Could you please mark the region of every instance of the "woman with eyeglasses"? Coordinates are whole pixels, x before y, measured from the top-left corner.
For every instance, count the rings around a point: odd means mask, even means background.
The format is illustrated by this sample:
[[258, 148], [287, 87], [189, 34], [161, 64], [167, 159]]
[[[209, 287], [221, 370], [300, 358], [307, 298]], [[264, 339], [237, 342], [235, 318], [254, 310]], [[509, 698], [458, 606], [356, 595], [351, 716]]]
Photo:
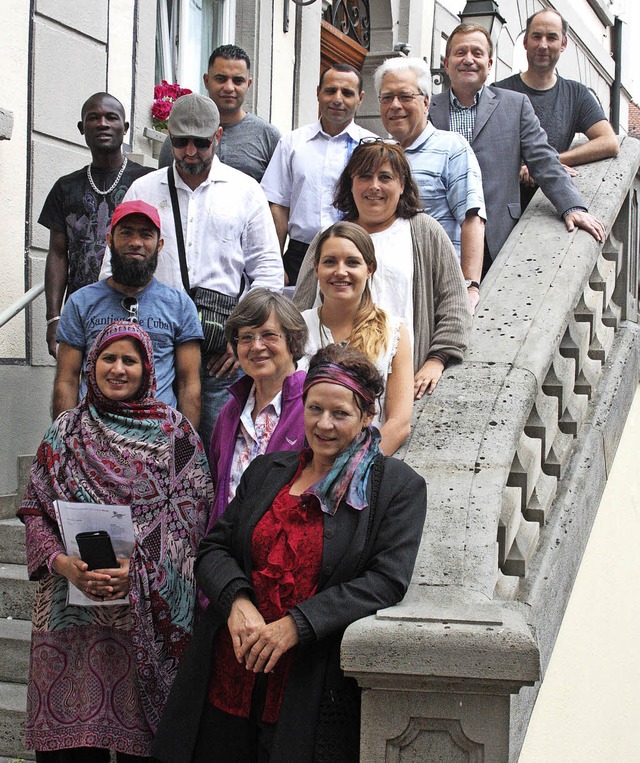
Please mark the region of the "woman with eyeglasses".
[[273, 763], [356, 763], [359, 759], [360, 691], [354, 678], [346, 678], [339, 665], [342, 635], [349, 624], [399, 602], [408, 588], [423, 530], [426, 508], [425, 480], [404, 462], [380, 455], [378, 430], [370, 426], [383, 383], [377, 368], [360, 351], [332, 344], [320, 350], [311, 360], [303, 389], [305, 434], [309, 447], [298, 453], [273, 453], [256, 458], [245, 471], [233, 501], [202, 542], [196, 567], [198, 583], [212, 602], [198, 625], [191, 645], [181, 665], [152, 749], [155, 756], [166, 763], [208, 763], [213, 760]]
[[373, 424], [380, 429], [381, 437], [380, 450], [387, 455], [392, 455], [405, 440], [410, 430], [413, 394], [413, 372], [411, 348], [408, 331], [400, 319], [390, 316], [373, 303], [369, 282], [375, 273], [377, 265], [373, 241], [363, 228], [351, 222], [339, 222], [325, 230], [319, 238], [315, 247], [314, 270], [322, 302], [319, 306], [302, 312], [309, 329], [309, 335], [303, 367], [318, 349], [334, 342], [360, 350], [376, 365], [385, 383], [385, 388], [378, 402]]
[[[378, 267], [371, 280], [373, 302], [388, 313], [402, 318], [410, 333], [413, 349], [414, 391], [415, 400], [432, 393], [448, 363], [462, 360], [472, 321], [461, 271], [452, 245], [443, 228], [420, 208], [418, 189], [411, 175], [411, 169], [400, 146], [387, 140], [365, 138], [355, 150], [336, 185], [334, 204], [343, 214], [345, 220], [356, 223], [372, 236]], [[313, 266], [320, 233], [310, 246], [299, 274], [294, 301], [302, 311], [313, 307], [316, 301], [317, 287]]]
[[256, 456], [281, 450], [301, 450], [304, 445], [302, 390], [305, 373], [295, 367], [303, 355], [307, 338], [307, 327], [300, 313], [289, 299], [262, 287], [251, 290], [231, 313], [225, 325], [225, 337], [231, 345], [245, 375], [229, 387], [230, 399], [221, 410], [212, 435], [210, 446], [210, 462], [214, 471], [215, 497], [209, 522], [209, 530], [232, 499], [245, 469]]
[[[86, 367], [87, 395], [78, 406], [61, 414], [46, 433], [32, 466], [29, 484], [18, 514], [26, 526], [26, 547], [29, 578], [36, 581], [25, 739], [40, 763], [107, 763], [115, 750], [118, 763], [141, 763], [150, 759], [151, 742], [180, 661], [191, 636], [196, 606], [194, 566], [199, 541], [204, 533], [213, 493], [207, 460], [198, 434], [183, 414], [154, 398], [156, 385], [152, 344], [146, 332], [136, 323], [117, 321], [100, 331], [89, 353]], [[54, 506], [54, 501], [131, 507], [135, 546], [129, 558], [118, 558], [116, 566], [93, 569], [79, 557], [66, 553]], [[67, 605], [67, 591], [75, 588], [84, 593], [86, 606]], [[89, 529], [111, 531], [110, 526]]]

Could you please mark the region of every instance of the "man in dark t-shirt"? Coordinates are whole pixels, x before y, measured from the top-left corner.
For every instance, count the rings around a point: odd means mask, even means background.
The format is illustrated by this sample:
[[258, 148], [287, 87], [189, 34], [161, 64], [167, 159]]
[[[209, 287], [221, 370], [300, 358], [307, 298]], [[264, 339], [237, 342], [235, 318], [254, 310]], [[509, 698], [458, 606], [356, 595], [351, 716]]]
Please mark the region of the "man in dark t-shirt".
[[[601, 107], [592, 94], [582, 83], [560, 77], [556, 71], [556, 65], [568, 42], [568, 23], [558, 12], [552, 9], [546, 9], [534, 14], [527, 20], [523, 42], [526, 52], [528, 64], [527, 70], [495, 83], [495, 87], [519, 92], [528, 96], [541, 125], [547, 134], [549, 144], [559, 152], [561, 161], [571, 176], [578, 174], [573, 168], [578, 165], [616, 156], [619, 149], [617, 138]], [[535, 182], [524, 165], [521, 172], [523, 206], [526, 206], [537, 189]], [[576, 133], [583, 133], [588, 138], [587, 142], [571, 149], [571, 145]]]
[[50, 355], [56, 356], [55, 335], [64, 297], [87, 285], [97, 281], [106, 246], [106, 235], [109, 229], [112, 214], [133, 181], [151, 170], [124, 158], [122, 151], [122, 143], [129, 126], [121, 102], [107, 93], [96, 93], [87, 100], [82, 108], [78, 129], [84, 137], [92, 156], [91, 164], [56, 181], [45, 202], [38, 222], [50, 230], [50, 238], [45, 270], [45, 285], [47, 328], [47, 343]]
[[[243, 105], [252, 81], [250, 74], [250, 60], [246, 51], [235, 45], [222, 45], [214, 50], [209, 59], [207, 72], [203, 74], [203, 82], [209, 96], [217, 106], [220, 116], [220, 126], [224, 129], [215, 152], [222, 162], [252, 177], [259, 183], [262, 178], [280, 138], [280, 131], [268, 122], [245, 110]], [[160, 153], [158, 164], [159, 168], [168, 167], [174, 159], [170, 140], [167, 136]]]

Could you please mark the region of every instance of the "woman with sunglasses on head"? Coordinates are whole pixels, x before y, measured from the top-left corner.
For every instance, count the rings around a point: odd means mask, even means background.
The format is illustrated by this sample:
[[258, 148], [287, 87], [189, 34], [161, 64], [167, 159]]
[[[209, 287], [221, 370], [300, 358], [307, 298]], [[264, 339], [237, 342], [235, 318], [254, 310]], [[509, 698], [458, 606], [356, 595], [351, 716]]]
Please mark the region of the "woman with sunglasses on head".
[[[191, 637], [196, 601], [194, 565], [198, 544], [205, 530], [213, 491], [207, 462], [199, 436], [183, 414], [155, 399], [155, 376], [152, 346], [148, 334], [136, 323], [116, 321], [100, 332], [89, 353], [86, 370], [87, 395], [77, 407], [60, 414], [43, 439], [32, 467], [29, 484], [18, 514], [26, 526], [26, 546], [29, 577], [37, 582], [34, 604], [26, 730], [27, 747], [35, 750], [38, 763], [108, 763], [111, 749], [117, 753], [118, 763], [140, 763], [149, 759], [151, 742], [179, 662]], [[135, 545], [130, 558], [118, 558], [116, 567], [89, 570], [87, 563], [65, 551], [54, 508], [55, 500], [106, 505], [127, 505], [131, 508]], [[66, 604], [69, 585], [86, 595], [88, 607]], [[129, 603], [116, 603], [128, 595]]]
[[370, 426], [383, 385], [378, 369], [360, 352], [333, 344], [322, 349], [311, 359], [303, 389], [305, 434], [310, 447], [299, 453], [275, 453], [256, 458], [244, 473], [233, 501], [201, 544], [197, 565], [197, 581], [211, 601], [182, 663], [154, 743], [153, 754], [165, 763], [202, 763], [216, 760], [269, 763], [356, 762], [359, 758], [360, 691], [354, 679], [345, 677], [340, 668], [340, 648], [343, 632], [352, 622], [400, 602], [409, 584], [422, 534], [426, 508], [426, 487], [423, 478], [402, 461], [380, 455], [378, 430]]
[[[379, 139], [364, 139], [354, 151], [336, 186], [334, 204], [344, 215], [345, 220], [356, 223], [367, 231], [373, 239], [378, 267], [372, 278], [371, 289], [374, 303], [389, 314], [401, 317], [409, 330], [413, 346], [414, 398], [418, 399], [433, 392], [447, 363], [461, 361], [468, 342], [471, 318], [465, 286], [453, 246], [443, 228], [420, 208], [418, 190], [402, 148], [393, 142]], [[319, 234], [309, 247], [298, 278], [294, 301], [301, 310], [311, 308], [316, 300], [317, 288], [312, 268]]]
[[232, 312], [225, 325], [225, 337], [231, 346], [245, 375], [229, 387], [230, 398], [219, 414], [210, 443], [210, 462], [214, 471], [215, 497], [209, 522], [209, 530], [234, 496], [242, 474], [253, 459], [261, 454], [284, 450], [301, 450], [304, 445], [302, 387], [306, 373], [295, 368], [303, 354], [307, 338], [307, 328], [302, 317], [291, 301], [281, 295], [260, 287], [250, 291]]
[[381, 429], [381, 452], [392, 455], [409, 435], [412, 411], [413, 389], [413, 372], [411, 348], [408, 331], [398, 318], [393, 318], [373, 304], [369, 282], [377, 267], [374, 246], [370, 236], [363, 228], [351, 222], [339, 222], [324, 231], [317, 241], [313, 265], [322, 301], [320, 306], [304, 311], [303, 317], [309, 329], [306, 355], [311, 356], [320, 348], [332, 343], [347, 345], [363, 352], [375, 363], [386, 385], [373, 423]]

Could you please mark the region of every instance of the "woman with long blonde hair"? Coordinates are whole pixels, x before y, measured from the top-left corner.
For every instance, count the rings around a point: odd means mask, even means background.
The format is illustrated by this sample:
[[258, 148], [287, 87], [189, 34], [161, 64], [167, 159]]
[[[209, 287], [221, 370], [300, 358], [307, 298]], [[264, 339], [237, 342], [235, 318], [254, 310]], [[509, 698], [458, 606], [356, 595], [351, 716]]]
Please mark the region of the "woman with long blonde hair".
[[385, 382], [385, 391], [381, 397], [374, 424], [378, 425], [382, 434], [381, 451], [387, 455], [393, 454], [409, 435], [413, 397], [413, 374], [411, 345], [408, 331], [398, 318], [392, 317], [373, 303], [370, 287], [370, 279], [377, 267], [373, 242], [368, 233], [357, 224], [339, 221], [320, 235], [315, 252], [314, 267], [322, 300], [320, 306], [302, 312], [310, 333], [306, 353], [308, 358], [322, 347], [333, 343], [347, 345], [364, 353], [377, 367]]

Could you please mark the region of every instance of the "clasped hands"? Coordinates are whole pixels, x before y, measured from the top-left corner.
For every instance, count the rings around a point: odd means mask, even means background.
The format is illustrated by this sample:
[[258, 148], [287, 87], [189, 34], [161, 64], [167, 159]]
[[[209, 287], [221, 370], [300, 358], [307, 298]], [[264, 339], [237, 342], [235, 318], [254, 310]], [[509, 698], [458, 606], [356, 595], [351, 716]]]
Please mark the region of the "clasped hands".
[[274, 669], [281, 656], [298, 643], [298, 631], [294, 619], [289, 615], [267, 624], [257, 608], [246, 595], [240, 594], [233, 602], [227, 623], [231, 637], [235, 656], [239, 663], [244, 663], [248, 671], [269, 673]]
[[94, 601], [106, 601], [126, 598], [129, 591], [128, 575], [129, 571], [129, 558], [118, 558], [119, 568], [88, 571], [88, 565], [79, 558], [60, 553], [54, 560], [52, 567], [55, 572], [65, 577], [88, 598]]

